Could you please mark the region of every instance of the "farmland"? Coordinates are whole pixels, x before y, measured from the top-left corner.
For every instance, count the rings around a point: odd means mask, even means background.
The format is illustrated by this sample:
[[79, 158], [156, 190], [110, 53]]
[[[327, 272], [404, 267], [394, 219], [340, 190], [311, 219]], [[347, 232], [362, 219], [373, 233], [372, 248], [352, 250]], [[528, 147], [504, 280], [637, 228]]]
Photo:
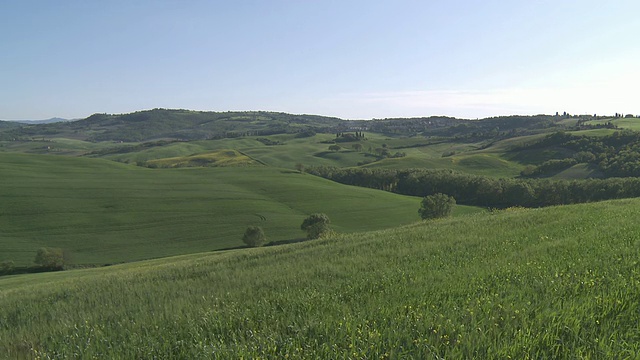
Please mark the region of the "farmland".
[[[607, 118], [547, 116], [493, 118], [475, 121], [446, 118], [387, 119], [364, 122], [314, 116], [261, 112], [212, 113], [158, 109], [130, 114], [98, 114], [74, 123], [0, 127], [0, 265], [45, 272], [33, 263], [40, 248], [64, 249], [65, 271], [0, 276], [0, 358], [32, 359], [91, 358], [225, 359], [230, 358], [334, 358], [340, 359], [455, 358], [634, 358], [640, 350], [638, 325], [640, 227], [635, 220], [640, 214], [637, 151], [640, 135], [626, 126], [634, 119], [615, 120], [619, 129]], [[442, 192], [457, 199], [451, 218], [421, 221], [418, 212], [422, 196]], [[331, 220], [331, 234], [308, 241], [299, 225], [311, 213], [325, 213]], [[267, 247], [247, 248], [240, 239], [248, 226], [261, 226], [267, 237]]]

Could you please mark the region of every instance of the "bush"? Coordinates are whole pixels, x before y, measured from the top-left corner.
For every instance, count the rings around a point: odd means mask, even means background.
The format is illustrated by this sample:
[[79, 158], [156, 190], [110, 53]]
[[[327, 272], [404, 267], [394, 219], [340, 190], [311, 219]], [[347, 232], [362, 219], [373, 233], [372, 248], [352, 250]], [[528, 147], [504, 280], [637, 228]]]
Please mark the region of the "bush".
[[62, 249], [56, 248], [48, 248], [44, 247], [39, 249], [38, 250], [34, 262], [41, 267], [53, 270], [62, 270], [64, 266], [64, 253]]
[[7, 261], [0, 262], [0, 274], [8, 274], [12, 273], [15, 268], [14, 262], [10, 260], [5, 260]]
[[301, 225], [301, 230], [306, 231], [308, 239], [316, 239], [328, 235], [331, 231], [330, 224], [330, 220], [326, 214], [322, 213], [315, 213], [306, 218]]
[[428, 219], [447, 217], [451, 215], [452, 210], [456, 203], [456, 200], [452, 197], [441, 193], [437, 193], [437, 194], [424, 197], [421, 203], [421, 207], [418, 211], [420, 215], [423, 220]]
[[251, 247], [259, 247], [263, 245], [266, 241], [266, 237], [262, 228], [257, 226], [249, 226], [245, 231], [242, 240], [245, 244]]

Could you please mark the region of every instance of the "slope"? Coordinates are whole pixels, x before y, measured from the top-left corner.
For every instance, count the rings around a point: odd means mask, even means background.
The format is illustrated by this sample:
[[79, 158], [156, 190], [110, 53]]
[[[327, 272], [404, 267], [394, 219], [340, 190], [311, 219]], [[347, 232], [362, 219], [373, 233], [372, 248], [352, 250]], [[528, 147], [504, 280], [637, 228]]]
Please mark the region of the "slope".
[[640, 200], [628, 200], [530, 210], [518, 210], [428, 222], [388, 230], [335, 236], [328, 239], [277, 247], [191, 255], [106, 268], [0, 278], [0, 352], [8, 357], [153, 358], [161, 359], [252, 358], [469, 358], [497, 359], [512, 358], [633, 358], [640, 350], [639, 320], [640, 274], [638, 259]]
[[264, 167], [234, 168], [149, 169], [98, 159], [1, 153], [0, 158], [0, 172], [3, 176], [0, 191], [0, 261], [10, 260], [19, 265], [30, 265], [37, 249], [45, 246], [62, 248], [68, 251], [74, 264], [104, 264], [241, 246], [241, 236], [248, 224], [263, 226], [269, 241], [292, 241], [305, 236], [298, 228], [304, 217], [313, 212], [326, 212], [332, 220], [336, 231], [347, 232], [386, 228], [416, 221], [420, 199], [343, 185], [293, 171]]
[[273, 112], [257, 111], [217, 112], [195, 111], [179, 109], [153, 109], [124, 114], [95, 114], [85, 119], [69, 122], [27, 125], [0, 133], [0, 139], [47, 137], [68, 138], [95, 141], [121, 141], [130, 142], [147, 141], [161, 138], [184, 139], [202, 139], [234, 137], [248, 133], [255, 134], [272, 134], [302, 131], [308, 129], [323, 129], [337, 126], [344, 121], [337, 118], [309, 115], [297, 115]]

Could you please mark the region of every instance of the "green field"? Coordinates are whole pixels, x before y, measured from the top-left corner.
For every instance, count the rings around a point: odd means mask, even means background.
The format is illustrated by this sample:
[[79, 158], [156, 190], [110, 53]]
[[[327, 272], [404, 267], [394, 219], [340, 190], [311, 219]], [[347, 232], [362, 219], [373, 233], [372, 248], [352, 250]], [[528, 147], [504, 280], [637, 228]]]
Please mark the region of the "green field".
[[587, 121], [585, 124], [590, 125], [599, 125], [609, 123], [609, 122], [623, 129], [640, 130], [640, 118], [628, 118], [613, 118], [598, 120]]
[[[305, 235], [299, 228], [301, 222], [309, 213], [322, 212], [329, 214], [336, 232], [348, 232], [387, 228], [418, 221], [419, 198], [400, 196], [386, 192], [342, 185], [295, 171], [260, 166], [246, 167], [168, 169], [150, 169], [98, 159], [74, 158], [57, 156], [10, 154], [0, 154], [0, 169], [3, 185], [0, 189], [0, 247], [0, 261], [11, 260], [18, 265], [30, 265], [38, 248], [45, 246], [63, 248], [70, 252], [73, 264], [101, 264], [137, 260], [240, 246], [243, 232], [248, 225], [258, 225], [264, 228], [269, 241], [280, 242], [301, 239]], [[460, 206], [457, 211], [461, 213], [479, 210]]]
[[595, 178], [599, 177], [598, 171], [593, 169], [588, 165], [583, 163], [584, 164], [577, 164], [569, 168], [554, 175], [553, 178], [560, 179], [570, 179], [568, 180], [577, 179]]
[[383, 231], [339, 235], [327, 239], [268, 248], [191, 255], [95, 269], [0, 278], [0, 358], [140, 358], [173, 359], [248, 358], [348, 359], [447, 358], [517, 359], [636, 358], [640, 350], [640, 312], [640, 270], [638, 259], [640, 252], [640, 200], [627, 200], [530, 210], [510, 210], [421, 223]]
[[[502, 149], [477, 150], [481, 144], [434, 141], [421, 137], [391, 138], [371, 134], [367, 140], [358, 142], [364, 149], [360, 151], [352, 150], [356, 142], [338, 143], [342, 149], [338, 151], [330, 151], [328, 141], [335, 139], [334, 135], [320, 134], [310, 138], [297, 138], [293, 135], [278, 135], [263, 137], [281, 143], [277, 145], [266, 145], [258, 141], [256, 137], [248, 137], [210, 141], [180, 142], [143, 150], [102, 156], [107, 159], [133, 164], [140, 163], [150, 164], [168, 162], [175, 162], [175, 158], [204, 155], [217, 151], [233, 149], [262, 164], [275, 167], [294, 169], [297, 163], [306, 166], [321, 166], [354, 167], [360, 165], [367, 167], [400, 169], [409, 168], [440, 168], [451, 169], [474, 174], [501, 177], [510, 177], [517, 176], [523, 167], [520, 163], [509, 160]], [[392, 155], [398, 152], [404, 153], [406, 157], [377, 159], [375, 149], [381, 148], [384, 144]], [[442, 156], [449, 153], [454, 155]]]
[[[158, 109], [119, 115], [98, 114], [76, 123], [0, 129], [0, 273], [10, 261], [19, 267], [33, 266], [36, 252], [41, 247], [63, 248], [69, 262], [66, 271], [0, 276], [0, 359], [606, 359], [638, 358], [640, 351], [640, 222], [640, 199], [529, 209], [514, 207], [499, 211], [456, 205], [451, 218], [419, 222], [420, 198], [340, 184], [299, 171], [314, 166], [385, 169], [452, 169], [457, 173], [431, 181], [415, 178], [421, 188], [404, 187], [422, 195], [446, 182], [443, 192], [469, 187], [471, 193], [457, 192], [461, 202], [501, 208], [524, 203], [538, 206], [634, 195], [634, 179], [581, 182], [577, 179], [608, 176], [622, 164], [633, 170], [637, 159], [631, 142], [620, 155], [606, 136], [618, 129], [576, 130], [580, 119], [548, 116], [496, 118], [475, 121], [423, 118], [354, 122], [316, 116], [263, 112], [214, 113]], [[307, 240], [299, 225], [311, 212], [327, 213], [335, 232], [319, 240]], [[250, 224], [264, 228], [269, 247], [246, 249], [240, 238]], [[598, 137], [573, 148], [561, 134], [542, 143], [545, 136], [557, 132]], [[544, 168], [538, 175], [548, 191], [513, 178]], [[346, 170], [356, 183], [395, 190], [393, 182], [368, 183], [357, 177], [357, 169]], [[620, 127], [640, 131], [638, 119], [605, 119]], [[540, 204], [519, 194], [543, 197], [547, 193], [559, 196]], [[545, 161], [573, 159], [572, 166], [550, 167]], [[381, 132], [344, 136], [370, 126]], [[575, 196], [569, 191], [606, 195], [602, 197]], [[364, 177], [397, 171], [362, 171]], [[450, 184], [460, 176], [471, 181]], [[592, 155], [577, 153], [588, 148]]]
[[226, 167], [249, 166], [259, 165], [260, 164], [247, 156], [235, 150], [229, 149], [222, 149], [220, 150], [193, 155], [173, 157], [153, 160], [146, 162], [146, 165], [153, 168], [171, 168], [194, 167]]

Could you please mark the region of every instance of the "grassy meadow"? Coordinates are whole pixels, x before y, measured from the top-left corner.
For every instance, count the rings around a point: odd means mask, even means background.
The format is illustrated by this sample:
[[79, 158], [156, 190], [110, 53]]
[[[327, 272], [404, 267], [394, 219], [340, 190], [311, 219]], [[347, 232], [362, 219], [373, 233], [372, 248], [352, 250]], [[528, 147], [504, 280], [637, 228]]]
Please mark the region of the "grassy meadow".
[[[73, 264], [105, 264], [242, 246], [241, 237], [247, 225], [262, 226], [270, 242], [296, 241], [306, 235], [298, 228], [305, 217], [314, 212], [328, 213], [337, 232], [349, 232], [388, 228], [417, 221], [420, 198], [401, 196], [386, 192], [342, 185], [323, 179], [289, 170], [262, 166], [242, 167], [167, 169], [150, 169], [105, 160], [44, 155], [0, 154], [0, 169], [3, 185], [0, 189], [0, 249], [0, 261], [10, 260], [21, 266], [32, 264], [37, 248], [56, 247], [68, 250]], [[456, 213], [463, 214], [481, 209], [460, 207]]]
[[609, 123], [613, 124], [623, 129], [628, 129], [638, 131], [640, 130], [640, 119], [633, 117], [628, 118], [624, 117], [625, 118], [613, 118], [597, 120], [593, 120], [585, 122], [585, 124], [592, 125], [603, 125]]
[[[16, 266], [31, 266], [39, 247], [64, 248], [72, 266], [88, 268], [35, 274], [0, 276], [0, 359], [603, 359], [640, 358], [640, 198], [534, 209], [512, 208], [496, 211], [457, 205], [451, 218], [419, 222], [420, 198], [336, 183], [295, 170], [301, 165], [398, 169], [447, 169], [495, 178], [515, 178], [527, 167], [573, 156], [575, 151], [559, 146], [534, 146], [548, 134], [565, 129], [575, 135], [607, 136], [616, 129], [575, 130], [578, 119], [550, 119], [536, 128], [536, 118], [512, 119], [516, 125], [497, 119], [465, 123], [454, 136], [444, 128], [421, 127], [421, 121], [408, 119], [384, 134], [365, 132], [366, 140], [343, 142], [327, 129], [349, 129], [340, 119], [263, 112], [213, 113], [160, 109], [120, 115], [99, 114], [75, 123], [12, 130], [0, 143], [0, 262], [13, 261]], [[306, 241], [299, 227], [305, 217], [317, 211], [328, 214], [335, 232], [321, 239]], [[595, 165], [582, 162], [547, 176], [557, 179], [579, 179], [604, 176]], [[271, 246], [245, 249], [240, 237], [249, 224], [263, 227]], [[640, 129], [638, 119], [611, 119], [620, 128]]]
[[275, 247], [196, 254], [93, 269], [0, 278], [0, 357], [52, 359], [67, 358], [100, 359], [106, 358], [205, 359], [249, 358], [254, 359], [396, 359], [400, 358], [495, 359], [515, 359], [636, 358], [640, 352], [639, 309], [640, 303], [640, 242], [640, 200], [615, 201], [530, 210], [514, 209], [418, 223], [389, 230], [338, 235], [324, 239]]

